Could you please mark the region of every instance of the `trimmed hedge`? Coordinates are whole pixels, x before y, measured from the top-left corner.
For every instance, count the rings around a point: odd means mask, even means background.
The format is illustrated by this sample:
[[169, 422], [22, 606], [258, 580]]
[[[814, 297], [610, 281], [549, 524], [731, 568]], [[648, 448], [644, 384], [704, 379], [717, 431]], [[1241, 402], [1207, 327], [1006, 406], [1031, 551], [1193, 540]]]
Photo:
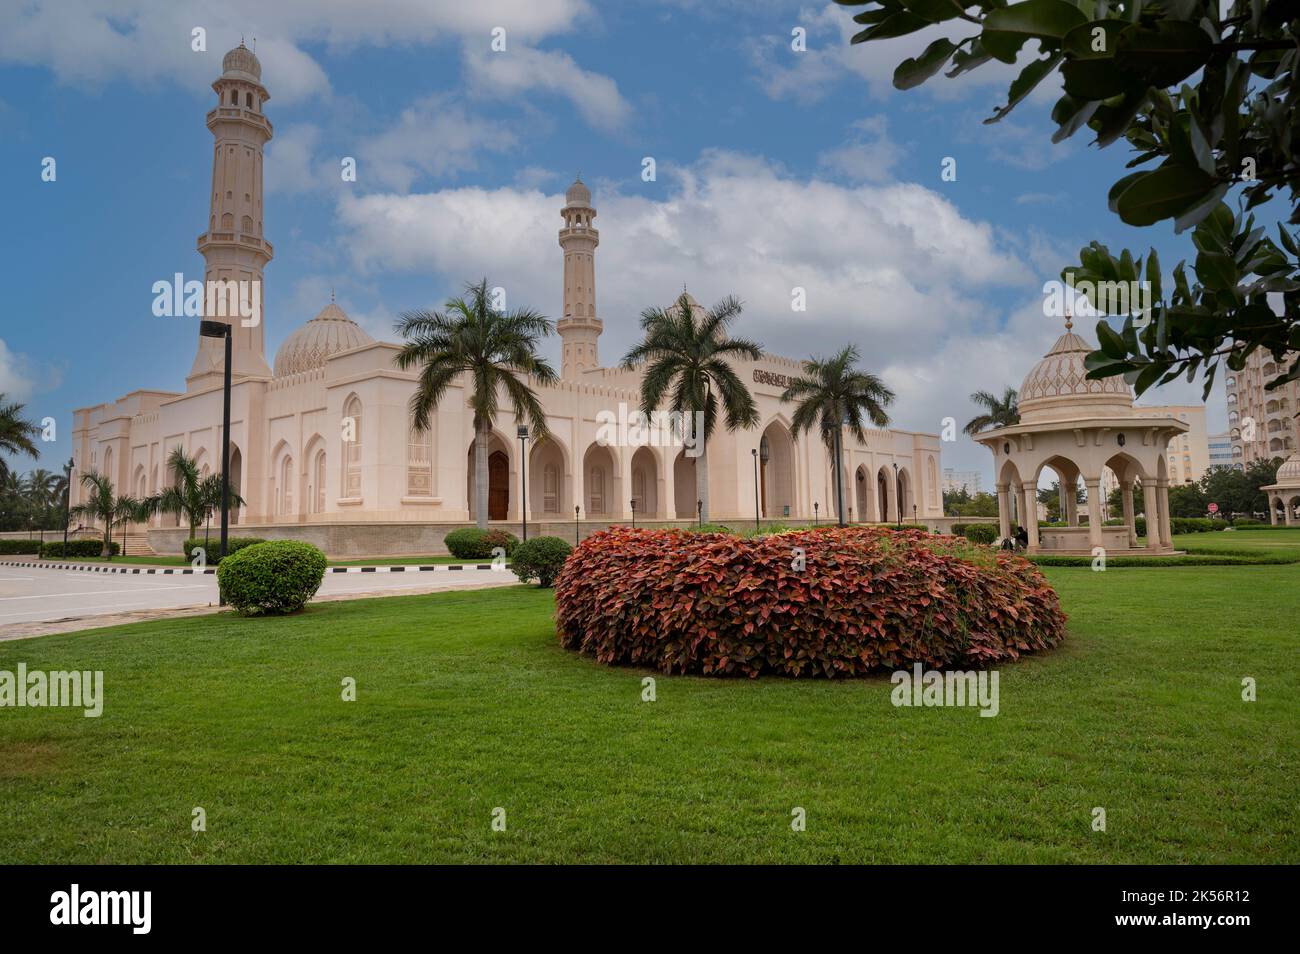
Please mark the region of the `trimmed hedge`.
[[7, 539], [0, 539], [0, 555], [38, 555], [43, 543], [38, 539]]
[[[39, 556], [43, 559], [59, 559], [99, 557], [103, 550], [103, 543], [99, 540], [69, 540], [65, 556], [62, 540], [47, 542], [41, 547]], [[110, 555], [117, 556], [120, 552], [120, 544], [115, 541], [110, 544]]]
[[970, 524], [963, 529], [963, 537], [975, 543], [990, 545], [997, 541], [999, 532], [997, 526], [990, 524]]
[[493, 550], [498, 547], [504, 549], [506, 556], [510, 558], [519, 542], [518, 538], [506, 531], [499, 529], [462, 528], [452, 531], [446, 535], [444, 542], [449, 552], [460, 559], [484, 560], [493, 558]]
[[544, 536], [530, 539], [522, 542], [515, 548], [511, 561], [511, 568], [521, 582], [526, 583], [532, 579], [537, 579], [540, 587], [547, 588], [552, 586], [573, 548], [564, 539], [552, 536]]
[[[240, 537], [227, 537], [227, 556], [232, 555], [239, 550], [245, 547], [267, 542], [264, 538]], [[209, 536], [206, 547], [207, 551], [205, 561], [206, 565], [213, 566], [217, 565], [221, 562], [220, 551], [220, 539], [219, 534], [215, 536]], [[195, 549], [204, 547], [204, 537], [186, 539], [183, 545], [183, 554], [187, 562], [193, 562]]]
[[225, 601], [245, 615], [290, 613], [299, 610], [316, 592], [322, 582], [327, 564], [326, 556], [315, 546], [303, 542], [279, 540], [251, 545], [227, 556], [217, 568], [217, 578], [221, 594]]
[[932, 667], [983, 667], [1056, 646], [1065, 636], [1065, 618], [1056, 595], [1037, 568], [1016, 555], [976, 546], [957, 537], [931, 535], [922, 529], [855, 527], [801, 531], [752, 539], [619, 527], [595, 533], [573, 551], [556, 581], [557, 630], [560, 643], [609, 664], [651, 666], [668, 673], [757, 676], [764, 673], [817, 677], [851, 676], [918, 663]]

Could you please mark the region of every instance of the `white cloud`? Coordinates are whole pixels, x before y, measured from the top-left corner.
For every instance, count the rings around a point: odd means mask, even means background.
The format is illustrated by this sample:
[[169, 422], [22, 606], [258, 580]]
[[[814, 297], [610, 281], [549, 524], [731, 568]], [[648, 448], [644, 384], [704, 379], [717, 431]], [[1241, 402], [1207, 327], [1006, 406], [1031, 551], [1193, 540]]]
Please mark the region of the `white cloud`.
[[426, 98], [403, 111], [395, 124], [383, 133], [366, 141], [361, 150], [362, 167], [357, 174], [368, 185], [377, 184], [406, 192], [420, 173], [440, 177], [476, 168], [476, 155], [483, 150], [501, 152], [511, 149], [517, 142], [515, 135], [504, 123], [491, 121], [468, 113], [463, 106], [439, 95]]
[[[220, 57], [246, 35], [251, 46], [254, 36], [264, 68], [264, 81], [277, 101], [283, 104], [329, 91], [324, 69], [301, 47], [322, 41], [333, 47], [429, 43], [446, 38], [487, 43], [493, 26], [506, 26], [512, 39], [534, 41], [569, 30], [592, 13], [586, 0], [476, 0], [472, 3], [430, 2], [422, 0], [374, 3], [339, 0], [225, 0], [217, 5], [199, 0], [45, 0], [0, 0], [0, 62], [49, 67], [63, 83], [96, 87], [116, 79], [142, 84], [162, 79], [178, 81], [197, 92], [203, 91], [219, 71]], [[195, 53], [190, 48], [191, 29], [201, 26], [207, 30], [207, 53]]]
[[4, 339], [0, 339], [0, 392], [10, 401], [25, 401], [37, 393], [52, 390], [62, 383], [62, 371], [59, 367], [33, 360], [30, 356], [12, 350]]
[[568, 98], [589, 124], [599, 127], [620, 127], [630, 115], [631, 107], [622, 97], [615, 82], [608, 77], [582, 69], [568, 54], [558, 51], [545, 51], [508, 44], [506, 52], [466, 49], [465, 62], [470, 88], [477, 94], [509, 99], [531, 89], [539, 89]]
[[891, 169], [903, 156], [903, 151], [888, 135], [886, 117], [876, 116], [856, 121], [852, 124], [855, 134], [844, 145], [820, 154], [817, 161], [821, 167], [856, 182], [882, 182], [891, 178]]

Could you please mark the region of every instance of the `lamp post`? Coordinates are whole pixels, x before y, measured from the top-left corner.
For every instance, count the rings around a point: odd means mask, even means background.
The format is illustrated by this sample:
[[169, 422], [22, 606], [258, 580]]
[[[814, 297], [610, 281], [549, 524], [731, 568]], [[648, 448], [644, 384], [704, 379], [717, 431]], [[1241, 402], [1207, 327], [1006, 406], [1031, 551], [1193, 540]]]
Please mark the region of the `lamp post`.
[[819, 513], [819, 503], [814, 501], [814, 523], [815, 527], [819, 525], [818, 517]]
[[579, 518], [580, 506], [576, 504], [574, 508], [575, 520], [575, 547], [579, 545]]
[[517, 432], [521, 445], [521, 500], [520, 504], [522, 524], [522, 540], [527, 541], [527, 504], [526, 471], [527, 462], [526, 443], [529, 437], [529, 428], [525, 425], [518, 425]]
[[636, 498], [631, 498], [630, 503], [632, 519], [632, 528], [636, 529]]
[[759, 478], [759, 452], [757, 448], [753, 448], [752, 453], [754, 468], [755, 521], [757, 533], [761, 528]]
[[697, 501], [697, 526], [702, 528], [702, 499]]
[[[223, 423], [221, 518], [220, 543], [220, 556], [223, 560], [227, 554], [228, 539], [230, 474], [230, 426], [232, 371], [232, 326], [226, 322], [209, 320], [203, 320], [200, 324], [200, 335], [204, 337], [224, 338]], [[219, 605], [225, 605], [224, 596], [219, 595]]]
[[914, 524], [918, 522], [917, 519], [917, 505], [914, 503], [912, 507], [913, 510]]
[[68, 525], [70, 521], [70, 497], [71, 479], [72, 473], [75, 467], [75, 459], [71, 457], [64, 468], [65, 472], [65, 514], [63, 540], [63, 551], [61, 555], [66, 559], [67, 555], [68, 533]]

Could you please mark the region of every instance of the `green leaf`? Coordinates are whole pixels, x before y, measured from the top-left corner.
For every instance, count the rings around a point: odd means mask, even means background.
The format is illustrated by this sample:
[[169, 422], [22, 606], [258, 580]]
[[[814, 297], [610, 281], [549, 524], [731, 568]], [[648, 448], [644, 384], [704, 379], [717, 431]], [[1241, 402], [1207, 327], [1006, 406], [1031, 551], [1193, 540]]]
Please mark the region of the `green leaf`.
[[1156, 249], [1151, 248], [1145, 265], [1146, 279], [1151, 291], [1152, 304], [1162, 301], [1162, 277]]
[[1215, 179], [1199, 169], [1175, 165], [1167, 165], [1145, 174], [1128, 187], [1118, 198], [1117, 209], [1122, 221], [1129, 225], [1144, 226], [1175, 216], [1201, 200], [1216, 184]]
[[901, 90], [911, 89], [922, 84], [944, 66], [957, 47], [948, 38], [940, 38], [929, 45], [920, 57], [906, 59], [895, 70], [893, 80], [894, 87]]
[[1153, 30], [1132, 24], [1120, 34], [1115, 59], [1116, 67], [1146, 85], [1164, 88], [1177, 84], [1206, 64], [1213, 50], [1213, 41], [1200, 27], [1185, 21], [1161, 19]]
[[1076, 6], [1063, 0], [1027, 0], [1006, 7], [993, 10], [985, 17], [981, 41], [986, 51], [1003, 62], [1014, 63], [1021, 48], [1028, 39], [1037, 38], [1055, 48], [1070, 29], [1087, 22], [1087, 18]]
[[1102, 352], [1107, 356], [1118, 361], [1124, 360], [1128, 355], [1128, 350], [1121, 336], [1111, 327], [1109, 323], [1103, 320], [1098, 322], [1096, 329], [1099, 344]]
[[1052, 117], [1059, 127], [1052, 137], [1052, 143], [1059, 143], [1070, 137], [1090, 119], [1100, 104], [1096, 102], [1081, 102], [1066, 94], [1059, 99], [1053, 110]]
[[1026, 97], [1046, 76], [1050, 74], [1061, 61], [1062, 57], [1059, 52], [1041, 60], [1035, 60], [1026, 66], [1010, 86], [1007, 105], [996, 110], [994, 115], [984, 120], [984, 124], [990, 124], [999, 121], [1012, 111], [1016, 105]]
[[902, 0], [903, 5], [911, 12], [933, 23], [937, 23], [956, 18], [965, 11], [963, 5], [956, 0]]
[[1224, 182], [1219, 184], [1208, 193], [1205, 198], [1178, 215], [1175, 221], [1175, 232], [1180, 233], [1191, 227], [1194, 227], [1215, 210], [1230, 187], [1231, 183]]
[[859, 33], [852, 37], [851, 43], [855, 44], [872, 40], [894, 38], [915, 32], [931, 25], [929, 21], [909, 12], [905, 11], [893, 14], [877, 24]]
[[1236, 264], [1232, 257], [1223, 253], [1202, 251], [1198, 253], [1194, 267], [1202, 286], [1217, 291], [1228, 291], [1236, 288], [1238, 277]]

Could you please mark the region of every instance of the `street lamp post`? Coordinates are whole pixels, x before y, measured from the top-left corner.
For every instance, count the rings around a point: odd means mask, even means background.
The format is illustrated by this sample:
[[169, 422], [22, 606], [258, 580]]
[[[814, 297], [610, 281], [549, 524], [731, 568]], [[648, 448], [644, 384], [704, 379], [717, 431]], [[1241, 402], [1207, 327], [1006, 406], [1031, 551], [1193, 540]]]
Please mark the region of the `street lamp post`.
[[518, 425], [517, 432], [521, 445], [521, 500], [520, 505], [522, 524], [522, 540], [527, 541], [527, 505], [526, 472], [527, 461], [526, 444], [529, 437], [529, 428], [525, 425]]
[[631, 498], [630, 503], [632, 519], [632, 528], [636, 529], [636, 498]]
[[579, 521], [580, 505], [575, 505], [574, 509], [575, 519], [575, 547], [579, 545], [579, 537], [580, 533], [579, 526]]
[[895, 480], [896, 516], [897, 527], [901, 529], [902, 513], [901, 487], [898, 466], [896, 462], [893, 465]]
[[759, 478], [759, 452], [757, 448], [753, 448], [752, 453], [754, 469], [755, 520], [757, 533], [761, 528]]
[[697, 501], [697, 526], [702, 528], [702, 499]]
[[819, 503], [814, 501], [814, 523], [815, 527], [819, 525]]
[[[227, 554], [228, 542], [230, 476], [230, 424], [232, 377], [232, 325], [222, 321], [204, 320], [200, 324], [200, 335], [204, 337], [224, 338], [223, 410], [221, 522], [219, 555], [223, 560]], [[219, 605], [225, 605], [224, 596], [219, 595]]]
[[75, 467], [75, 459], [71, 457], [64, 468], [66, 476], [65, 481], [65, 514], [63, 540], [63, 548], [62, 557], [67, 559], [68, 531], [68, 525], [70, 522], [70, 499], [71, 477], [73, 471]]

